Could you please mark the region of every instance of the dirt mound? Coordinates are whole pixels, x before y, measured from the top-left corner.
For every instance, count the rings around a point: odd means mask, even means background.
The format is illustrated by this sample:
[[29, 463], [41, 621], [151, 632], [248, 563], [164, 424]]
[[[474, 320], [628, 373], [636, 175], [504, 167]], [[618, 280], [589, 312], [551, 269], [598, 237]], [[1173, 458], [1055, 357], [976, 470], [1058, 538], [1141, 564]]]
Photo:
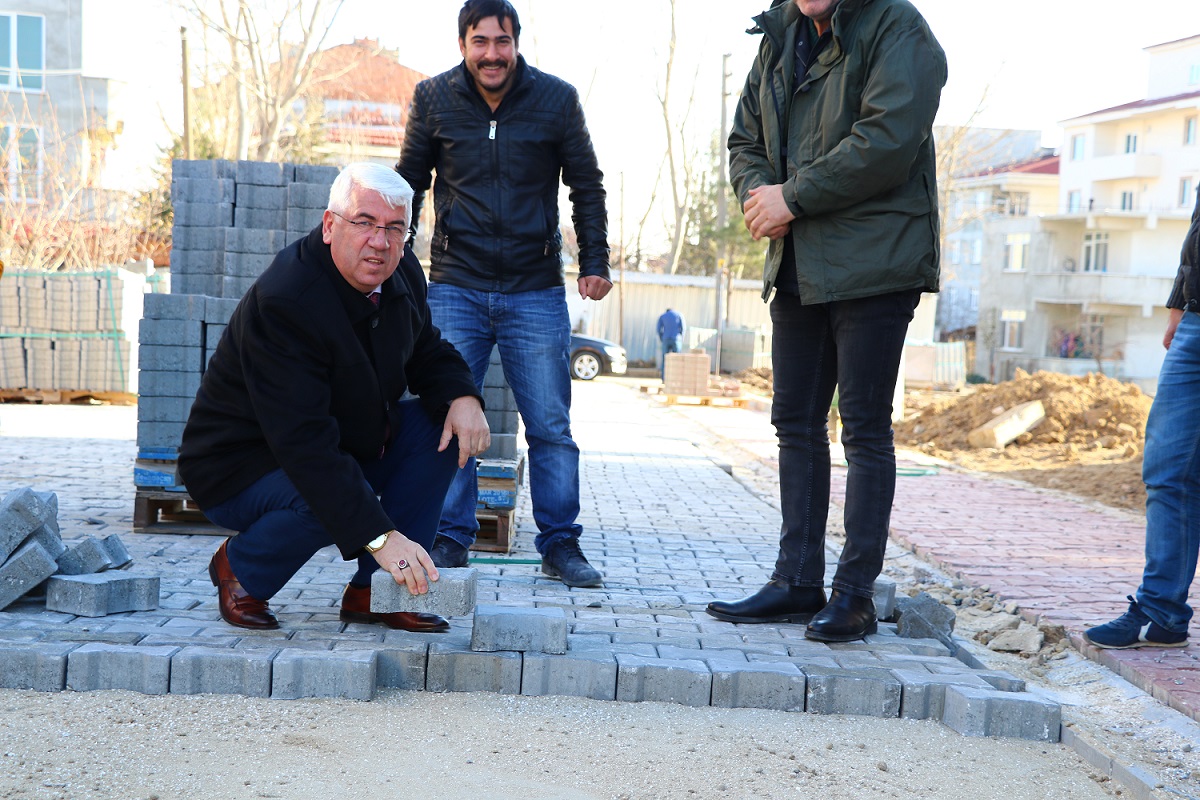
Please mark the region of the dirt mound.
[[746, 387], [758, 394], [773, 396], [773, 370], [768, 367], [753, 367], [735, 373], [734, 377]]
[[1045, 408], [1046, 420], [1016, 439], [1014, 445], [1065, 445], [1070, 450], [1092, 449], [1121, 450], [1124, 456], [1140, 453], [1143, 444], [1146, 420], [1152, 400], [1135, 385], [1124, 383], [1097, 373], [1079, 377], [1041, 371], [1031, 374], [1018, 370], [1015, 379], [992, 386], [979, 387], [972, 394], [935, 401], [895, 426], [896, 442], [926, 450], [952, 451], [971, 450], [966, 438], [971, 431], [1021, 403], [1040, 400]]

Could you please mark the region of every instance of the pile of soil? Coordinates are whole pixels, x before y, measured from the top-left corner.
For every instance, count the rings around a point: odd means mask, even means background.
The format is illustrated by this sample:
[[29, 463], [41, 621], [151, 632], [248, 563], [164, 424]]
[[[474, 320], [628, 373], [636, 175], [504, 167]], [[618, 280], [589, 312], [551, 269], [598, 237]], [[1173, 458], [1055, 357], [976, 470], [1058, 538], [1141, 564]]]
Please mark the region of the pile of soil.
[[[1152, 400], [1136, 386], [1095, 373], [1080, 377], [1040, 371], [1031, 375], [1019, 370], [1013, 380], [990, 386], [977, 386], [969, 393], [932, 396], [928, 393], [910, 393], [906, 398], [906, 417], [895, 426], [897, 444], [979, 471], [998, 472], [1044, 487], [1066, 491], [1110, 505], [1137, 511], [1144, 508], [1145, 495], [1141, 477], [1141, 462], [1146, 420]], [[1002, 449], [978, 449], [968, 445], [967, 434], [1018, 404], [1040, 399], [1047, 414], [1045, 420]]]
[[745, 388], [757, 394], [768, 396], [773, 396], [773, 373], [771, 367], [756, 367], [737, 372], [734, 376]]

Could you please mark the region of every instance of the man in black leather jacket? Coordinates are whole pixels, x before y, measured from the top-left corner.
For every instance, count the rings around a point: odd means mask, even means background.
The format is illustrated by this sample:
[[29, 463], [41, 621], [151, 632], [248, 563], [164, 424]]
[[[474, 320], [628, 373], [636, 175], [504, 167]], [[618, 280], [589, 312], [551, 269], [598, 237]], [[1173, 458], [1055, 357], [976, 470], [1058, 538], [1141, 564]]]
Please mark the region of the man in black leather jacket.
[[[459, 43], [463, 63], [416, 86], [402, 152], [396, 169], [415, 189], [413, 231], [435, 169], [429, 300], [434, 322], [467, 360], [478, 386], [482, 386], [493, 346], [498, 346], [504, 371], [526, 428], [532, 505], [543, 572], [572, 586], [600, 586], [603, 579], [579, 548], [579, 451], [570, 432], [569, 322], [564, 285], [558, 206], [559, 177], [569, 187], [579, 251], [578, 291], [583, 299], [601, 300], [611, 288], [605, 195], [599, 168], [575, 88], [528, 65], [518, 52], [520, 22], [508, 0], [467, 0], [459, 15]], [[473, 462], [457, 476], [447, 497], [432, 554], [437, 566], [464, 566], [478, 530], [476, 475]]]

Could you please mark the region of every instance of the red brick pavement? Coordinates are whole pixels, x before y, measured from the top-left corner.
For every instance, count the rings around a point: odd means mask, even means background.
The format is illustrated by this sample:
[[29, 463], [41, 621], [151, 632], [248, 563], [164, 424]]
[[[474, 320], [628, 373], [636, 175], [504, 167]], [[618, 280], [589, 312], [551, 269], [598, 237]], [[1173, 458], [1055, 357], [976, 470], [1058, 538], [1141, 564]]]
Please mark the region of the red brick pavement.
[[[1136, 589], [1143, 565], [1144, 517], [1005, 479], [941, 470], [937, 475], [899, 476], [892, 520], [892, 538], [941, 568], [972, 585], [986, 585], [1002, 599], [1016, 601], [1024, 618], [1061, 624], [1067, 628], [1077, 649], [1174, 708], [1200, 721], [1200, 645], [1177, 649], [1101, 650], [1086, 644], [1080, 634], [1084, 628], [1113, 619], [1127, 608], [1126, 596]], [[844, 498], [845, 469], [836, 469], [834, 477], [835, 497]], [[1200, 629], [1193, 623], [1191, 641], [1196, 642]], [[1195, 608], [1198, 594], [1194, 585], [1191, 603]]]

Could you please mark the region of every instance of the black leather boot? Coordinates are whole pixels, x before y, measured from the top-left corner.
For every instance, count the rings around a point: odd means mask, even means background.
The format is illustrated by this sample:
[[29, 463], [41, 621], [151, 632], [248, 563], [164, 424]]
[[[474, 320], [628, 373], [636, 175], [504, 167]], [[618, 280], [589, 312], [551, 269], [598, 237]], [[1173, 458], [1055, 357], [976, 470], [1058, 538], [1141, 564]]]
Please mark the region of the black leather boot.
[[805, 638], [825, 642], [847, 642], [857, 640], [877, 631], [877, 621], [873, 599], [843, 592], [835, 589], [831, 593], [828, 604], [810, 620], [805, 633]]
[[826, 599], [824, 589], [820, 587], [794, 587], [784, 581], [776, 579], [769, 582], [751, 597], [736, 602], [714, 601], [707, 606], [707, 613], [717, 619], [738, 623], [764, 623], [777, 622], [806, 623], [825, 605]]

